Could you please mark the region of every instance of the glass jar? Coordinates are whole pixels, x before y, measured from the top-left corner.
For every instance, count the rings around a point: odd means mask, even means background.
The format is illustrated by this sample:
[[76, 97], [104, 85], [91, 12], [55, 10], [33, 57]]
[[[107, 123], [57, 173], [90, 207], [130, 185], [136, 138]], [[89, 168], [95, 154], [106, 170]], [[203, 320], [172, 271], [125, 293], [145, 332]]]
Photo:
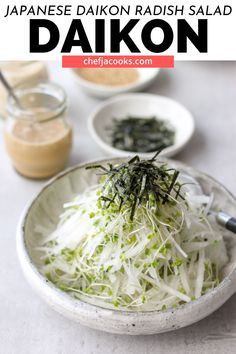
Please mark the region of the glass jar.
[[40, 179], [49, 177], [54, 175], [60, 171], [65, 167], [71, 148], [72, 142], [72, 130], [67, 118], [66, 111], [67, 105], [65, 92], [60, 86], [50, 83], [41, 83], [35, 86], [24, 86], [16, 89], [15, 93], [21, 103], [19, 108], [12, 97], [8, 97], [7, 108], [7, 117], [5, 125], [4, 138], [7, 151], [16, 170], [21, 174], [27, 177]]
[[[37, 61], [2, 61], [0, 64], [0, 70], [1, 70], [11, 86], [14, 87], [25, 84], [32, 85], [36, 84], [42, 81], [46, 81], [48, 78], [48, 74], [46, 66], [43, 62]], [[6, 116], [7, 92], [0, 82], [0, 116], [4, 119]]]

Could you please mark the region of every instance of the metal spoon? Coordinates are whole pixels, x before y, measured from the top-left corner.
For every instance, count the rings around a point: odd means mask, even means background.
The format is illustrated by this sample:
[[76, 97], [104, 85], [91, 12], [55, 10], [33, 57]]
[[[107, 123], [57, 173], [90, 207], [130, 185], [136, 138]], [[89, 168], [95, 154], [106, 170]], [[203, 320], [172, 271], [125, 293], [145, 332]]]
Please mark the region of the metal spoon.
[[[228, 230], [236, 234], [236, 218], [223, 211], [218, 212], [213, 210], [209, 210], [209, 214], [214, 215], [216, 219], [216, 220], [220, 225], [224, 227]], [[188, 184], [192, 184], [194, 186], [196, 194], [200, 194], [204, 192], [201, 185], [200, 184], [196, 179], [191, 176], [185, 174], [181, 174], [182, 179]]]
[[[0, 71], [0, 80], [6, 89], [9, 95], [10, 96], [12, 97], [20, 110], [24, 111], [28, 111], [28, 109], [22, 106], [22, 104], [19, 99], [16, 95], [13, 89], [3, 74], [1, 70]], [[56, 118], [58, 116], [51, 116], [53, 117], [45, 118], [41, 121], [40, 121], [36, 119], [32, 118], [32, 124], [37, 123], [43, 123], [47, 122]], [[59, 116], [61, 115], [61, 111], [58, 115]], [[30, 110], [29, 111], [30, 113]]]
[[22, 106], [20, 102], [18, 97], [15, 94], [13, 89], [3, 74], [1, 70], [0, 71], [0, 80], [8, 92], [10, 97], [11, 96], [12, 97], [19, 108], [22, 109]]
[[[220, 225], [224, 226], [225, 228], [234, 233], [236, 233], [236, 218], [233, 217], [225, 212], [221, 211], [221, 212], [216, 213], [216, 219]], [[210, 212], [214, 213], [213, 211]]]

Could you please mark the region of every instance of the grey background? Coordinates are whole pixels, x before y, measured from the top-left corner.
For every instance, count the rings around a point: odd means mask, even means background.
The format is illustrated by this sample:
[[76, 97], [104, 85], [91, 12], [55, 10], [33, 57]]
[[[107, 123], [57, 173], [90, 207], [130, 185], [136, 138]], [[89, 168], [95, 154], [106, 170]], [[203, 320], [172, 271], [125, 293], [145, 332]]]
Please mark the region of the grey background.
[[[15, 235], [18, 218], [27, 201], [40, 189], [44, 182], [28, 180], [18, 175], [13, 169], [5, 152], [1, 136], [0, 143], [0, 353], [6, 354], [11, 353], [27, 354], [50, 353], [108, 354], [113, 353], [145, 354], [160, 353], [233, 353], [236, 349], [236, 295], [212, 315], [196, 324], [180, 330], [160, 335], [131, 337], [107, 334], [86, 328], [62, 317], [49, 308], [31, 289], [23, 277], [17, 258], [15, 244]], [[236, 62], [182, 62], [176, 64], [175, 69], [162, 70], [157, 80], [148, 91], [177, 99], [193, 112], [196, 121], [196, 132], [191, 142], [176, 158], [215, 177], [236, 195]], [[104, 156], [89, 136], [86, 124], [89, 113], [101, 101], [87, 96], [77, 88], [69, 71], [60, 69], [60, 63], [54, 62], [49, 64], [52, 79], [59, 82], [67, 91], [70, 102], [69, 114], [74, 128], [74, 146], [69, 165]]]

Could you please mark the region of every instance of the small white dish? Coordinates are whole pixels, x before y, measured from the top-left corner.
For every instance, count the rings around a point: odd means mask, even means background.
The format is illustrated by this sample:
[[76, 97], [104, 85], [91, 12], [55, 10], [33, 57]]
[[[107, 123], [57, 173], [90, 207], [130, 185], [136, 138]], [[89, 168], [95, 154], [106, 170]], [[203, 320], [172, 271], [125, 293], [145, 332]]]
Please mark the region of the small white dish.
[[142, 90], [146, 88], [153, 83], [159, 73], [160, 69], [158, 68], [136, 68], [139, 76], [137, 81], [133, 83], [127, 85], [119, 86], [113, 86], [98, 84], [89, 81], [84, 79], [72, 68], [72, 73], [75, 80], [80, 87], [88, 94], [92, 96], [102, 98], [107, 98], [119, 94], [129, 92], [134, 92]]
[[[36, 225], [46, 227], [50, 232], [55, 229], [62, 211], [63, 203], [67, 202], [87, 187], [96, 183], [99, 177], [91, 170], [84, 170], [90, 163], [85, 163], [66, 170], [48, 182], [22, 213], [17, 232], [17, 253], [25, 276], [32, 287], [51, 307], [63, 315], [89, 327], [113, 333], [133, 335], [139, 335], [159, 333], [169, 331], [189, 325], [207, 316], [220, 307], [236, 290], [236, 239], [234, 234], [225, 236], [229, 259], [228, 265], [224, 268], [222, 281], [216, 288], [197, 299], [181, 306], [163, 311], [132, 312], [107, 309], [80, 301], [75, 299], [68, 294], [60, 290], [47, 280], [44, 275], [40, 273], [39, 268], [42, 263], [40, 251], [35, 249], [40, 245], [41, 235], [34, 230]], [[197, 179], [206, 194], [215, 193], [213, 208], [217, 206], [232, 215], [236, 215], [236, 199], [221, 185], [213, 179], [179, 162], [168, 160], [169, 164], [180, 171]], [[125, 159], [112, 159], [114, 160], [93, 161], [92, 163], [119, 163]]]
[[[166, 148], [161, 152], [162, 156], [170, 157], [178, 153], [190, 140], [194, 132], [195, 126], [192, 114], [181, 104], [169, 98], [152, 94], [140, 93], [128, 94], [118, 96], [110, 99], [100, 104], [90, 116], [88, 122], [89, 131], [93, 139], [100, 147], [104, 151], [110, 156], [133, 156], [137, 154], [136, 152], [120, 150], [112, 146], [107, 128], [112, 125], [112, 118], [122, 119], [128, 116], [147, 117], [155, 116], [163, 120], [167, 120], [175, 130], [175, 141], [173, 145]], [[155, 152], [149, 153], [137, 153], [144, 158], [150, 158]]]

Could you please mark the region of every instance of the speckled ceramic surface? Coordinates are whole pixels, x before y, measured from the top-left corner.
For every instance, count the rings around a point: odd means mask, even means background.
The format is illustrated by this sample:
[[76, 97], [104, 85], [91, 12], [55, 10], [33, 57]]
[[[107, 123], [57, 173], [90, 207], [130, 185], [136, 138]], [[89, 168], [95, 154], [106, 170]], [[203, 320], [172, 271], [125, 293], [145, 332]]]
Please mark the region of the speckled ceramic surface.
[[[172, 309], [160, 312], [128, 312], [105, 309], [74, 299], [69, 295], [59, 290], [46, 280], [44, 276], [39, 273], [38, 268], [40, 264], [39, 254], [35, 250], [40, 237], [35, 230], [35, 225], [40, 224], [45, 226], [49, 229], [53, 230], [58, 221], [58, 217], [62, 209], [63, 203], [70, 200], [87, 186], [93, 184], [97, 178], [93, 171], [83, 169], [88, 164], [81, 164], [62, 173], [50, 181], [26, 208], [21, 217], [17, 232], [17, 249], [21, 266], [26, 277], [30, 284], [41, 297], [54, 309], [64, 315], [87, 326], [108, 332], [133, 335], [161, 333], [189, 325], [205, 317], [220, 307], [236, 290], [236, 237], [223, 230], [230, 259], [229, 263], [225, 268], [223, 274], [224, 279], [219, 286], [199, 299], [184, 305], [176, 309]], [[236, 215], [236, 200], [226, 189], [213, 179], [178, 162], [169, 160], [172, 166], [192, 176], [198, 180], [206, 193], [214, 192], [216, 204], [229, 213]], [[117, 160], [110, 160], [110, 162], [119, 161]], [[106, 163], [107, 159], [102, 161]]]

